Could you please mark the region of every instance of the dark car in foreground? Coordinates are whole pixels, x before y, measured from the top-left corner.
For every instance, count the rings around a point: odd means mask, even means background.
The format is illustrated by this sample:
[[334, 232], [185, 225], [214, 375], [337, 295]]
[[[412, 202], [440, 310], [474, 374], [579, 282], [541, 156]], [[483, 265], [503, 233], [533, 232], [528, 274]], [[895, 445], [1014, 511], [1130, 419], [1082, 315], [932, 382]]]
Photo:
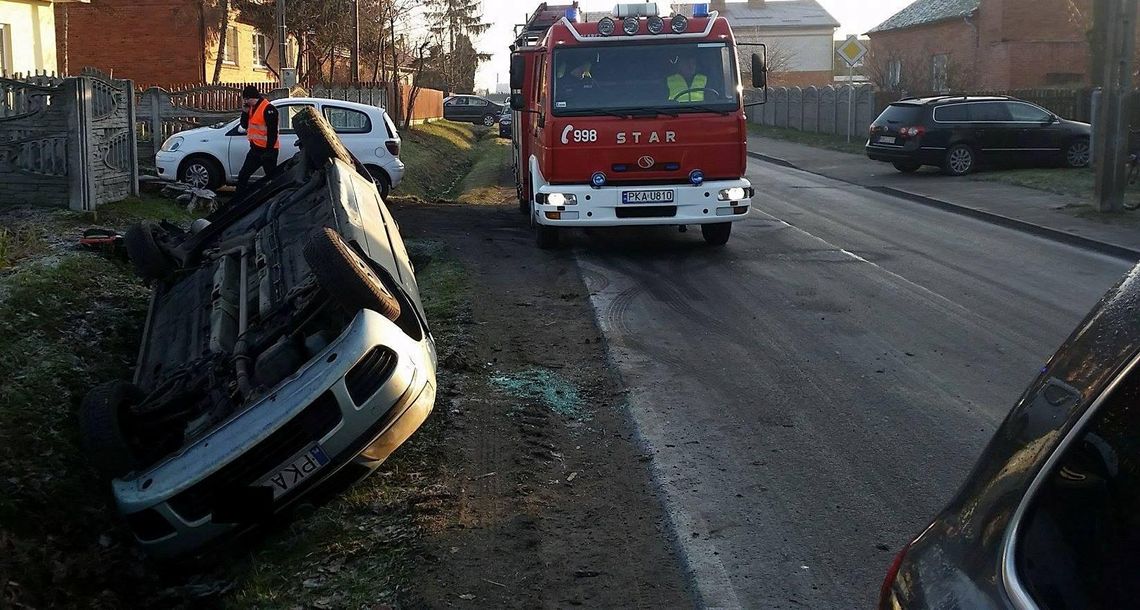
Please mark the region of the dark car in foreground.
[[940, 167], [945, 174], [957, 176], [968, 174], [981, 165], [1031, 165], [1085, 167], [1089, 165], [1091, 128], [1088, 124], [1063, 119], [1051, 112], [1028, 102], [1008, 97], [939, 96], [907, 99], [890, 104], [872, 124], [865, 150], [870, 159], [892, 163], [899, 172], [911, 173], [926, 165]]
[[504, 138], [512, 138], [512, 133], [513, 117], [511, 109], [505, 106], [499, 118], [499, 137]]
[[1140, 603], [1140, 581], [1135, 572], [1140, 563], [1140, 394], [1140, 265], [1106, 295], [1042, 369], [999, 428], [956, 497], [914, 541], [905, 546], [890, 568], [881, 591], [880, 609], [1000, 608], [1087, 609], [1136, 608]]
[[444, 119], [452, 121], [479, 124], [489, 127], [495, 125], [504, 107], [482, 97], [471, 95], [455, 95], [444, 99]]
[[132, 227], [125, 236], [126, 248], [139, 275], [154, 287], [133, 381], [110, 381], [91, 390], [80, 407], [80, 437], [91, 464], [110, 481], [116, 505], [142, 547], [154, 557], [187, 555], [226, 534], [252, 528], [318, 491], [336, 491], [372, 472], [424, 423], [434, 404], [436, 356], [412, 267], [397, 227], [367, 170], [347, 152], [320, 114], [306, 108], [293, 118], [302, 151], [229, 207], [186, 228], [168, 223], [145, 223]]

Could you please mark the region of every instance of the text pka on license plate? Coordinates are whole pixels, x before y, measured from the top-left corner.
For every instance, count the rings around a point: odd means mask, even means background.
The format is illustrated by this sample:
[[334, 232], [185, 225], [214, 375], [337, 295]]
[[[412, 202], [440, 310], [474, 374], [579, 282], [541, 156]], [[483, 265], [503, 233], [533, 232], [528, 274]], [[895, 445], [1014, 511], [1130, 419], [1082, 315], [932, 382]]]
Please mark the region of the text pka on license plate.
[[287, 493], [302, 483], [331, 461], [318, 444], [313, 444], [281, 467], [260, 481], [257, 486], [272, 487], [274, 500]]
[[626, 204], [645, 203], [672, 203], [674, 200], [674, 190], [644, 190], [640, 191], [622, 191], [622, 202]]

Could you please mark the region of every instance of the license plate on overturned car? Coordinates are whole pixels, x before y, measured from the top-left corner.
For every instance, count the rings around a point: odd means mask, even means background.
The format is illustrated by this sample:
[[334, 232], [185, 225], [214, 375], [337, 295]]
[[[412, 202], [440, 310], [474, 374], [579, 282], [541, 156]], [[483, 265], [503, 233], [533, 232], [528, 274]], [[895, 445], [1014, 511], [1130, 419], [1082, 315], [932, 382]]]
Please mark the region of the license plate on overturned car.
[[626, 204], [637, 203], [672, 203], [674, 200], [674, 190], [649, 190], [645, 191], [622, 191], [622, 202]]
[[309, 478], [329, 462], [329, 458], [318, 444], [314, 444], [256, 484], [260, 486], [272, 488], [274, 500], [287, 493]]

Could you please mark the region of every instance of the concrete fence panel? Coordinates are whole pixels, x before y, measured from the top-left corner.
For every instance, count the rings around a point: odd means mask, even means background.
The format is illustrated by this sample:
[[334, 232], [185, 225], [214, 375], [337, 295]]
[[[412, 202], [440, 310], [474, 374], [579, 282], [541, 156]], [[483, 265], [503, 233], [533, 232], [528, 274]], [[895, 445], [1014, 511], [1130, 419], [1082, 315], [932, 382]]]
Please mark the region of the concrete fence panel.
[[863, 86], [858, 88], [855, 94], [855, 122], [853, 134], [854, 138], [861, 138], [866, 136], [870, 125], [876, 117], [875, 112], [876, 107], [875, 94], [873, 88], [869, 86]]
[[789, 89], [788, 98], [788, 127], [794, 129], [803, 131], [803, 90], [799, 87], [793, 87]]
[[764, 126], [775, 126], [775, 118], [776, 114], [775, 109], [775, 104], [774, 91], [770, 88], [766, 91], [767, 99], [767, 103], [762, 106], [762, 122]]
[[846, 136], [852, 123], [852, 113], [849, 111], [852, 103], [853, 88], [849, 85], [845, 85], [838, 88], [836, 99], [836, 135]]
[[775, 127], [786, 128], [788, 125], [788, 117], [789, 113], [788, 104], [788, 89], [784, 87], [774, 88], [775, 108], [776, 113], [775, 122]]
[[819, 89], [814, 86], [810, 86], [803, 91], [803, 98], [802, 127], [803, 131], [816, 134], [819, 130]]
[[822, 88], [819, 94], [819, 109], [818, 132], [828, 134], [836, 134], [836, 122], [837, 92], [835, 87], [830, 85]]

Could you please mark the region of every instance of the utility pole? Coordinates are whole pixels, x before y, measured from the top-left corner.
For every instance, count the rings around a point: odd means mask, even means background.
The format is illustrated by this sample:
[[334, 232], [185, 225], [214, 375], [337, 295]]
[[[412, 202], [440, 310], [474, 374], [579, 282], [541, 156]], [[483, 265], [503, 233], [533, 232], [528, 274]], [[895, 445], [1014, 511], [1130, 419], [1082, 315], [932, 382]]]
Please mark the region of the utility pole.
[[279, 70], [283, 70], [288, 67], [287, 50], [287, 36], [285, 16], [285, 0], [277, 0], [276, 7], [276, 17], [278, 33], [278, 52]]
[[1107, 17], [1105, 52], [1106, 61], [1103, 67], [1103, 92], [1096, 123], [1096, 174], [1095, 193], [1096, 207], [1099, 212], [1116, 212], [1122, 210], [1126, 175], [1125, 162], [1128, 154], [1129, 104], [1131, 93], [1137, 0], [1105, 0], [1101, 6], [1105, 8]]
[[393, 13], [389, 18], [390, 34], [392, 54], [392, 88], [390, 96], [393, 108], [395, 111], [395, 116], [400, 116], [400, 112], [402, 96], [399, 80], [399, 71], [395, 31], [395, 16]]
[[353, 43], [351, 57], [351, 78], [352, 82], [359, 82], [360, 66], [359, 62], [360, 54], [360, 27], [359, 0], [352, 0], [353, 6]]

